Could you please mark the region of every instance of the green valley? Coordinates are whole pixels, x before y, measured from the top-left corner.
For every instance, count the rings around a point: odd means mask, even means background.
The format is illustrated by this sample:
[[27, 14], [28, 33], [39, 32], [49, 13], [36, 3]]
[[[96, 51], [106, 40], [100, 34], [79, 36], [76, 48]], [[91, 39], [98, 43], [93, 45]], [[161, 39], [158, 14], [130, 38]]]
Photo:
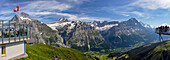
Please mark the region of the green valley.
[[[168, 55], [168, 52], [170, 54], [170, 41], [165, 41], [163, 42], [162, 43], [163, 44], [160, 43], [156, 43], [144, 45], [140, 47], [136, 48], [126, 52], [115, 53], [111, 53], [109, 54], [107, 59], [111, 59], [126, 60], [147, 60], [145, 59], [150, 60], [161, 60], [163, 55], [163, 59], [166, 59], [164, 60], [169, 59], [170, 59], [170, 58], [167, 57], [170, 57], [170, 55]], [[162, 48], [162, 54], [161, 56], [161, 51], [160, 44], [161, 44]], [[167, 46], [167, 50], [166, 48]]]

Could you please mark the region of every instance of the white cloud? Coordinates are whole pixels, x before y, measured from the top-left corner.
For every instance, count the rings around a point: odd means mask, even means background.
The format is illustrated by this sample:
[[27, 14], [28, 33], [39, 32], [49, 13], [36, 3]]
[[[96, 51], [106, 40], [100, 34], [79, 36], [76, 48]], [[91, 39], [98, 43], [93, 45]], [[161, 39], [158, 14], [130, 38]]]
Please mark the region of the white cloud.
[[8, 20], [12, 18], [14, 16], [0, 16], [0, 20]]
[[80, 4], [84, 2], [90, 1], [92, 0], [67, 0], [65, 1], [72, 2], [73, 2], [77, 4]]
[[0, 14], [5, 14], [5, 15], [13, 13], [12, 9], [11, 11], [7, 10], [8, 11], [0, 11]]
[[135, 2], [128, 5], [131, 6], [137, 6], [141, 7], [145, 9], [145, 8], [154, 10], [157, 9], [170, 9], [170, 0], [138, 0]]
[[123, 15], [127, 16], [125, 15], [130, 16], [126, 14], [134, 14], [140, 17], [144, 17], [144, 13], [142, 13], [137, 11], [133, 11], [131, 12], [122, 12], [123, 14], [121, 15]]
[[110, 20], [112, 20], [110, 18], [106, 18], [92, 17], [82, 17], [75, 15], [66, 13], [62, 13], [52, 12], [34, 12], [33, 15], [47, 15], [54, 14], [62, 16], [68, 17], [69, 20], [75, 20], [76, 21], [81, 20], [94, 21], [94, 20], [97, 21]]
[[120, 15], [127, 16], [131, 16], [127, 14], [122, 14]]
[[26, 4], [26, 6], [22, 7], [21, 6], [21, 10], [26, 11], [37, 11], [35, 12], [44, 11], [52, 11], [56, 10], [63, 11], [67, 10], [73, 6], [69, 5], [71, 4], [61, 3], [57, 1], [33, 1]]
[[140, 17], [144, 17], [143, 13], [135, 11], [131, 12], [130, 13], [138, 15]]
[[[20, 11], [18, 12], [23, 12], [27, 13], [31, 16], [37, 19], [43, 20], [46, 18], [40, 16], [47, 16], [46, 19], [49, 15], [50, 17], [53, 13], [53, 16], [61, 16], [68, 17], [69, 20], [80, 20], [91, 21], [98, 20], [96, 21], [111, 20], [113, 19], [108, 18], [91, 17], [89, 17], [85, 16], [87, 15], [81, 15], [80, 13], [80, 15], [65, 13], [60, 13], [63, 11], [69, 10], [71, 8], [76, 7], [76, 5], [83, 4], [81, 3], [86, 2], [90, 0], [70, 0], [64, 1], [66, 2], [53, 0], [51, 1], [27, 1], [20, 3], [19, 2], [20, 7]], [[0, 11], [0, 14], [3, 14], [11, 13], [14, 11], [10, 10], [12, 11], [4, 11], [1, 13]], [[4, 4], [7, 6], [16, 5], [16, 3], [6, 3], [8, 4]], [[11, 17], [0, 17], [0, 18], [7, 19], [11, 19]], [[9, 15], [11, 14], [7, 14]]]
[[[57, 17], [57, 15], [62, 16], [68, 17], [69, 20], [108, 20], [106, 19], [111, 20], [107, 18], [90, 17], [84, 17], [77, 15], [70, 14], [66, 13], [59, 13], [62, 11], [68, 10], [69, 9], [73, 7], [74, 7], [74, 5], [70, 5], [70, 4], [63, 3], [56, 1], [35, 1], [31, 3], [26, 3], [28, 2], [24, 3], [27, 5], [23, 7], [22, 6], [22, 11], [23, 11], [31, 15], [36, 17], [37, 16], [44, 15], [48, 15], [55, 14]], [[84, 2], [85, 1], [90, 1], [88, 0], [80, 0], [82, 1], [76, 0], [69, 0], [66, 2], [73, 2], [77, 4], [80, 4]], [[55, 11], [58, 10], [60, 11]]]

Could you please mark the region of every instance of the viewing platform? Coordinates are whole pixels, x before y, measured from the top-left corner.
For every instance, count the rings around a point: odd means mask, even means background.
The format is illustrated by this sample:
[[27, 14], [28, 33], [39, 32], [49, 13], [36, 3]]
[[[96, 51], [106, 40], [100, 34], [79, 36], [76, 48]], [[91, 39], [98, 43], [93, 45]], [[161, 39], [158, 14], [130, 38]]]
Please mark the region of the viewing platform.
[[13, 22], [9, 21], [5, 23], [4, 24], [4, 20], [0, 20], [0, 48], [1, 46], [0, 51], [0, 60], [15, 60], [13, 59], [17, 58], [21, 56], [24, 56], [26, 53], [26, 44], [29, 43], [27, 42], [32, 40], [31, 37], [31, 29], [30, 25], [25, 23], [25, 24], [17, 22]]
[[155, 33], [162, 35], [170, 35], [170, 27], [168, 26], [160, 26], [162, 27], [157, 27], [155, 31]]
[[4, 22], [4, 20], [0, 20], [0, 44], [4, 44], [18, 42], [26, 40], [26, 41], [29, 40], [30, 40], [30, 29], [29, 24], [14, 23], [10, 22], [10, 21], [6, 23], [2, 23]]

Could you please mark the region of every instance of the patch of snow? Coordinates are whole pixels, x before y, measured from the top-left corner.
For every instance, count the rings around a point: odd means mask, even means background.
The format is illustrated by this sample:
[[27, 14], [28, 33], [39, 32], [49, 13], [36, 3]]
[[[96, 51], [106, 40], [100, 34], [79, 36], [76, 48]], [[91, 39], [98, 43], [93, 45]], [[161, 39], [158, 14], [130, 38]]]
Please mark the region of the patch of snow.
[[72, 29], [76, 26], [75, 25], [73, 22], [70, 27], [67, 28]]
[[23, 20], [32, 20], [29, 18], [19, 17]]
[[59, 21], [66, 21], [64, 20], [66, 19], [63, 18], [59, 19]]
[[100, 23], [103, 23], [105, 21], [100, 21]]
[[63, 27], [68, 24], [71, 24], [71, 22], [68, 22], [58, 23], [57, 22], [52, 24], [47, 24], [48, 26], [54, 30], [58, 30], [55, 28], [59, 26], [62, 27]]
[[141, 25], [147, 28], [154, 28], [154, 26], [142, 23], [141, 21], [140, 23]]
[[92, 27], [94, 27], [94, 24], [91, 24]]
[[118, 24], [114, 24], [112, 25], [106, 25], [103, 27], [96, 27], [97, 30], [107, 30], [114, 26], [118, 26]]

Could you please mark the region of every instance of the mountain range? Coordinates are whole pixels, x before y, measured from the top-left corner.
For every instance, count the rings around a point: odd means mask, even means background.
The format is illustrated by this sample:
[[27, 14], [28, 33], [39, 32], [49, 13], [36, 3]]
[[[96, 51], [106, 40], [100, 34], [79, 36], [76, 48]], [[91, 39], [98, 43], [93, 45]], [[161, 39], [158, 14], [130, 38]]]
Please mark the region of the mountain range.
[[19, 14], [17, 14], [9, 21], [11, 21], [19, 23], [23, 23], [30, 24], [33, 37], [35, 42], [38, 43], [42, 43], [54, 46], [67, 47], [77, 49], [84, 52], [87, 51], [100, 51], [104, 49], [106, 53], [107, 52], [114, 51], [119, 51], [114, 49], [121, 48], [121, 50], [125, 50], [125, 51], [142, 45], [154, 42], [156, 42], [158, 39], [153, 27], [147, 24], [141, 22], [134, 18], [130, 18], [129, 20], [125, 21], [113, 21], [109, 22], [105, 21], [95, 21], [91, 22], [77, 21], [70, 21], [64, 17], [55, 22], [48, 24], [43, 23], [35, 19], [30, 18], [29, 15], [23, 12]]

